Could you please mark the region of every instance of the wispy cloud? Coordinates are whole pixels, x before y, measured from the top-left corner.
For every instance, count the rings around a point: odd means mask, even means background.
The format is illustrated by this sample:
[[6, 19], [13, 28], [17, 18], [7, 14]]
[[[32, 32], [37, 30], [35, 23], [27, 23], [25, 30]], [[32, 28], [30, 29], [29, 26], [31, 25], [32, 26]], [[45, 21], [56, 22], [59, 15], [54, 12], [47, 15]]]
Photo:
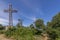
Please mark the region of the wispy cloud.
[[5, 10], [6, 6], [5, 2], [1, 0], [0, 3], [0, 24], [7, 25], [8, 23], [7, 24], [8, 20], [5, 20], [9, 17], [6, 15], [9, 15], [4, 13], [4, 8]]
[[0, 18], [0, 24], [7, 25], [8, 25], [8, 20], [4, 19], [5, 18]]
[[[38, 14], [39, 15], [43, 15], [43, 13], [41, 9], [39, 9], [37, 5], [36, 6], [36, 2], [35, 4], [32, 3], [28, 0], [21, 0], [24, 4], [25, 5], [32, 10], [32, 14], [34, 14], [30, 16], [26, 16], [26, 15], [22, 13], [22, 16], [33, 21], [37, 20], [36, 19], [36, 15]], [[31, 0], [33, 1], [35, 0]], [[34, 15], [34, 16], [33, 17], [33, 15]]]
[[36, 19], [36, 17], [32, 15], [33, 16], [28, 16], [23, 13], [22, 13], [18, 16], [21, 16], [28, 19], [32, 21], [35, 21]]
[[[2, 18], [0, 18], [0, 24], [7, 25], [9, 24], [9, 20]], [[17, 20], [13, 20], [13, 22], [14, 24], [12, 25], [16, 25], [18, 21]]]

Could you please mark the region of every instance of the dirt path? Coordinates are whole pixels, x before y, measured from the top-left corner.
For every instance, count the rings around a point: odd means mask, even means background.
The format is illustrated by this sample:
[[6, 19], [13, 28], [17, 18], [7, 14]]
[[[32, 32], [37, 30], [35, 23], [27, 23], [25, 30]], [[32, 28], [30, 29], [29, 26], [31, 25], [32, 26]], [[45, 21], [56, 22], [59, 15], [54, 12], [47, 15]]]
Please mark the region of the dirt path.
[[0, 40], [13, 40], [9, 38], [6, 38], [4, 34], [0, 34]]

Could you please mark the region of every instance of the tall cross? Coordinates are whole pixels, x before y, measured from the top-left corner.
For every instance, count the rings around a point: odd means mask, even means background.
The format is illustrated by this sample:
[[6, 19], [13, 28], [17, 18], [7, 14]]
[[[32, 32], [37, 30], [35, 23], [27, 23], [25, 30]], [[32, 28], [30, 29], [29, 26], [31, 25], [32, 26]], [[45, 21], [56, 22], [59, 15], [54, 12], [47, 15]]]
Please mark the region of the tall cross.
[[13, 22], [12, 13], [17, 12], [17, 10], [15, 10], [12, 8], [12, 4], [9, 4], [9, 8], [6, 10], [4, 10], [4, 12], [8, 12], [9, 14], [9, 25], [10, 27], [13, 26]]

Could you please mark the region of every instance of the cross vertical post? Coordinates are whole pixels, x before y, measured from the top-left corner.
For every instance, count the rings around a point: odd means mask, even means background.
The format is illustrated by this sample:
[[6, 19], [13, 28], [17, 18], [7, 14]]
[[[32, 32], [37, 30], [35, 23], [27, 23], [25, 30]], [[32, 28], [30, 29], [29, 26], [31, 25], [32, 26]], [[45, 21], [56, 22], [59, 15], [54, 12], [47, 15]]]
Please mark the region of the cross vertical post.
[[12, 7], [12, 4], [9, 4], [9, 8], [6, 10], [4, 10], [4, 12], [8, 12], [9, 14], [9, 27], [12, 27], [13, 26], [13, 22], [12, 13], [16, 12], [15, 13], [18, 11], [16, 9], [15, 11]]

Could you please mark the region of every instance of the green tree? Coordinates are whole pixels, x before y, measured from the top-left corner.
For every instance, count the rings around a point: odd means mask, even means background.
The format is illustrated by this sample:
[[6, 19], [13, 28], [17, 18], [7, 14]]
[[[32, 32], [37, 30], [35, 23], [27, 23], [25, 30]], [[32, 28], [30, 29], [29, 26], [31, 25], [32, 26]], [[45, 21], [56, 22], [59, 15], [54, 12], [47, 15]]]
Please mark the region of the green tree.
[[51, 39], [52, 40], [56, 40], [56, 38], [60, 38], [60, 31], [59, 33], [60, 29], [60, 13], [59, 13], [55, 15], [50, 22], [47, 22], [47, 31]]
[[58, 34], [59, 36], [58, 32], [59, 31], [51, 27], [47, 27], [45, 31], [49, 36], [50, 40], [56, 40], [57, 37], [58, 39]]
[[60, 13], [59, 13], [53, 17], [50, 23], [49, 21], [47, 25], [53, 27], [51, 28], [56, 28], [60, 27]]
[[[30, 25], [31, 29], [35, 35], [40, 35], [42, 33], [42, 30], [44, 30], [45, 27], [44, 22], [42, 19], [38, 19], [34, 22], [35, 23]], [[43, 29], [41, 30], [41, 29]]]
[[43, 29], [45, 27], [44, 22], [42, 19], [38, 19], [34, 22], [36, 27], [36, 28]]

